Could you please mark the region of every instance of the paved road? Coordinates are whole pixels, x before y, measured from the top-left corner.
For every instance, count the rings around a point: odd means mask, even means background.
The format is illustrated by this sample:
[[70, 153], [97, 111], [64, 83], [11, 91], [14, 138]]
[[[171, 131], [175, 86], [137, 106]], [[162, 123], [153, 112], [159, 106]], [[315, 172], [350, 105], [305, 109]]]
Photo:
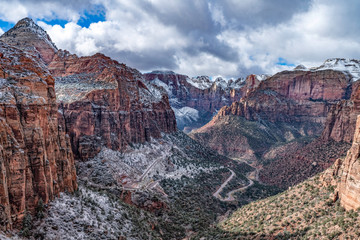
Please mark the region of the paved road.
[[229, 177], [220, 187], [213, 195], [215, 197], [221, 200], [223, 198], [220, 195], [220, 193], [223, 189], [228, 183], [230, 181], [231, 181], [234, 176], [236, 176], [236, 175], [233, 171], [229, 169], [229, 170], [231, 173], [231, 175]]
[[248, 179], [249, 183], [248, 185], [234, 190], [230, 191], [224, 199], [220, 194], [220, 193], [223, 189], [232, 179], [232, 178], [237, 175], [230, 169], [228, 170], [231, 171], [231, 175], [220, 187], [213, 195], [215, 197], [222, 201], [228, 202], [230, 201], [234, 201], [235, 199], [233, 196], [233, 194], [237, 192], [244, 191], [248, 188], [252, 186], [254, 183], [253, 179], [250, 178], [249, 175], [254, 175], [255, 179], [254, 180], [258, 181], [259, 175], [259, 169], [256, 169], [252, 172], [247, 175], [247, 179]]

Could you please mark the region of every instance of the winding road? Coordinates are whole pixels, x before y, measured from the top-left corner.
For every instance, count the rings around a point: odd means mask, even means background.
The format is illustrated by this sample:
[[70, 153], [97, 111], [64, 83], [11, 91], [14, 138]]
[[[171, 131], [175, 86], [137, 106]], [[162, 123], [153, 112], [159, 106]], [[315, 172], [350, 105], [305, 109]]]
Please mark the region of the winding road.
[[215, 197], [221, 200], [222, 200], [222, 198], [220, 194], [220, 193], [223, 189], [228, 183], [230, 181], [231, 181], [234, 176], [236, 176], [236, 175], [233, 171], [229, 169], [229, 170], [231, 173], [231, 175], [229, 177], [220, 187], [213, 195]]
[[254, 183], [254, 181], [252, 180], [258, 181], [259, 177], [259, 169], [255, 168], [255, 170], [246, 175], [249, 182], [249, 184], [243, 187], [233, 190], [228, 193], [227, 194], [225, 198], [223, 198], [220, 194], [225, 186], [231, 181], [236, 174], [230, 169], [228, 169], [231, 173], [231, 174], [220, 187], [213, 195], [215, 197], [222, 201], [227, 202], [234, 201], [236, 200], [233, 195], [233, 194], [237, 192], [244, 191], [248, 188], [252, 186]]

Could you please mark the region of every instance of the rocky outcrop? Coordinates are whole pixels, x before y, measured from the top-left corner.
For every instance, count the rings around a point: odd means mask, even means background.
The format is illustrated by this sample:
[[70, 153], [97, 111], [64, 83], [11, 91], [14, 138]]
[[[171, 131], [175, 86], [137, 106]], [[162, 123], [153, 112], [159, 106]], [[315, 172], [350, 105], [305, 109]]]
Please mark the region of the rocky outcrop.
[[276, 74], [265, 81], [261, 82], [258, 88], [250, 93], [238, 102], [234, 102], [231, 106], [222, 108], [218, 113], [218, 117], [229, 115], [236, 115], [244, 117], [249, 120], [268, 120], [272, 122], [282, 121], [283, 122], [314, 122], [324, 124], [330, 107], [337, 101], [349, 98], [348, 93], [351, 86], [350, 77], [342, 72], [330, 70], [312, 71], [302, 71], [296, 70], [294, 71], [286, 71]]
[[46, 64], [49, 64], [57, 51], [56, 47], [48, 35], [43, 29], [33, 22], [33, 20], [29, 18], [24, 18], [18, 22], [15, 26], [5, 33], [0, 37], [0, 41], [7, 43], [9, 45], [14, 46], [18, 48], [39, 56]]
[[[192, 132], [190, 136], [207, 146], [214, 149], [223, 154], [244, 160], [250, 160], [262, 166], [260, 173], [260, 180], [265, 183], [286, 188], [300, 182], [329, 167], [335, 160], [343, 155], [350, 145], [343, 141], [344, 137], [352, 127], [351, 123], [353, 116], [349, 112], [355, 112], [354, 101], [349, 101], [350, 98], [355, 100], [357, 82], [353, 81], [354, 77], [347, 72], [330, 69], [316, 69], [310, 70], [298, 70], [281, 72], [261, 82], [255, 90], [251, 91], [239, 101], [228, 107], [223, 107], [215, 117], [205, 126]], [[329, 137], [315, 140], [320, 135]], [[323, 132], [324, 126], [328, 129]], [[337, 141], [335, 136], [340, 136]], [[233, 120], [228, 121], [230, 116]], [[341, 108], [349, 110], [345, 111]]]
[[325, 141], [334, 140], [338, 142], [344, 141], [350, 143], [352, 142], [355, 131], [356, 120], [358, 115], [360, 114], [360, 87], [359, 89], [360, 82], [358, 81], [352, 84], [352, 89], [351, 96], [349, 100], [344, 100], [338, 103], [331, 108], [327, 117], [324, 130], [321, 137]]
[[358, 115], [355, 130], [352, 146], [348, 152], [346, 157], [342, 162], [342, 166], [336, 168], [334, 172], [340, 179], [338, 186], [339, 197], [341, 201], [341, 205], [347, 210], [357, 210], [360, 206], [360, 163], [359, 159], [360, 155], [360, 117]]
[[[351, 91], [351, 78], [342, 72], [330, 70], [310, 71], [295, 70], [281, 72], [261, 82], [258, 87], [248, 91], [246, 95], [239, 101], [235, 102], [230, 106], [223, 107], [213, 119], [206, 125], [192, 133], [191, 136], [210, 147], [214, 147], [212, 143], [222, 143], [217, 145], [222, 146], [221, 153], [230, 156], [240, 158], [244, 157], [248, 158], [250, 151], [245, 151], [233, 146], [232, 139], [237, 139], [242, 146], [249, 146], [253, 153], [257, 152], [257, 156], [253, 155], [252, 159], [258, 158], [273, 146], [273, 144], [285, 143], [304, 136], [320, 136], [323, 129], [327, 114], [330, 108], [340, 100], [349, 98], [349, 88]], [[238, 126], [228, 125], [222, 120], [227, 116], [239, 116], [244, 122]], [[228, 139], [226, 134], [221, 134], [214, 129], [227, 129], [232, 138]], [[254, 133], [260, 130], [267, 132], [256, 136], [263, 136], [254, 141]], [[233, 136], [235, 132], [241, 135], [242, 136]], [[209, 132], [218, 132], [217, 134], [213, 135]], [[266, 146], [260, 150], [259, 146]], [[251, 146], [250, 142], [256, 143]], [[239, 124], [236, 121], [232, 124]], [[251, 131], [251, 135], [246, 133]], [[237, 130], [231, 131], [232, 128]], [[272, 137], [264, 137], [273, 135]]]
[[221, 107], [231, 105], [232, 102], [237, 101], [259, 85], [260, 81], [267, 77], [265, 76], [250, 75], [245, 79], [241, 79], [225, 81], [224, 79], [218, 78], [214, 81], [212, 81], [206, 76], [191, 78], [185, 75], [177, 74], [173, 72], [154, 71], [143, 75], [146, 79], [155, 84], [162, 87], [167, 90], [170, 99], [170, 103], [175, 112], [179, 128], [188, 132], [194, 128], [200, 127], [207, 123], [212, 117]]
[[77, 157], [84, 160], [94, 156], [104, 147], [115, 150], [123, 151], [129, 144], [146, 142], [153, 138], [160, 138], [162, 132], [167, 133], [176, 131], [176, 122], [174, 114], [169, 104], [168, 98], [163, 89], [151, 84], [144, 79], [141, 73], [101, 54], [96, 54], [89, 57], [78, 57], [65, 51], [59, 51], [49, 65], [50, 72], [57, 78], [55, 87], [60, 109], [64, 117], [74, 153]]
[[20, 222], [26, 212], [34, 212], [39, 200], [42, 199], [45, 204], [63, 191], [72, 192], [77, 188], [75, 166], [69, 138], [65, 133], [64, 121], [59, 119], [54, 87], [54, 79], [40, 59], [27, 53], [23, 52], [0, 41], [0, 207], [1, 211], [0, 218], [0, 229], [11, 228], [14, 223]]

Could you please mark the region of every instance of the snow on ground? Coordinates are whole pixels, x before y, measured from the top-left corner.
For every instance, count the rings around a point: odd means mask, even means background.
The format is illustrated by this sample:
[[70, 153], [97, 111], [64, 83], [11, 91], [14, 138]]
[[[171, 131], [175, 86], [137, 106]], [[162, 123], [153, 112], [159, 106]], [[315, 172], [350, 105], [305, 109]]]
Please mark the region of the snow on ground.
[[322, 70], [330, 69], [343, 72], [349, 73], [352, 78], [353, 81], [356, 81], [360, 79], [360, 63], [358, 60], [350, 59], [337, 58], [333, 58], [325, 61], [324, 64], [317, 68], [316, 69], [317, 71]]
[[17, 236], [18, 235], [11, 233], [10, 235], [12, 236], [8, 236], [4, 233], [0, 232], [0, 239], [3, 240], [20, 240], [21, 238]]
[[104, 186], [111, 187], [118, 186], [127, 189], [134, 189], [162, 191], [160, 187], [155, 183], [164, 179], [178, 179], [183, 176], [194, 177], [201, 172], [210, 172], [218, 169], [218, 166], [201, 166], [197, 160], [186, 154], [186, 150], [180, 148], [172, 142], [171, 138], [164, 139], [152, 139], [152, 141], [141, 144], [134, 144], [124, 152], [120, 152], [105, 148], [95, 157], [85, 162], [78, 162], [78, 172], [79, 178], [94, 186]]
[[76, 101], [85, 97], [90, 91], [104, 89], [117, 89], [117, 82], [115, 81], [111, 82], [99, 81], [95, 79], [93, 74], [76, 74], [72, 75], [63, 77], [57, 77], [55, 81], [55, 88], [57, 99], [57, 101], [67, 102], [71, 102]]
[[170, 97], [172, 93], [172, 86], [170, 85], [168, 85], [162, 81], [157, 78], [151, 82], [156, 85], [164, 88], [167, 92], [169, 96]]
[[263, 74], [259, 74], [261, 75], [256, 75], [256, 78], [260, 81], [266, 80], [269, 76], [270, 75]]
[[140, 89], [140, 101], [144, 103], [150, 104], [154, 102], [159, 102], [162, 100], [163, 96], [167, 94], [167, 92], [163, 90], [165, 89], [160, 88], [156, 85], [148, 82], [143, 79], [140, 80], [144, 83], [148, 90], [141, 88]]
[[77, 193], [73, 194], [61, 193], [60, 197], [49, 204], [49, 210], [45, 219], [36, 223], [38, 234], [44, 237], [43, 239], [66, 239], [70, 240], [83, 239], [118, 239], [122, 236], [128, 239], [142, 239], [135, 236], [137, 232], [133, 228], [133, 222], [129, 214], [129, 208], [117, 201], [109, 198], [105, 193], [94, 191], [80, 185]]
[[[236, 80], [231, 79], [227, 80], [220, 77], [216, 78], [215, 81], [209, 80], [211, 79], [207, 76], [200, 76], [192, 78], [187, 78], [187, 82], [193, 86], [199, 89], [205, 90], [210, 88], [214, 86], [223, 90], [238, 89], [244, 84], [245, 79], [241, 78], [240, 78]], [[261, 76], [263, 75], [258, 75]]]
[[173, 108], [175, 115], [177, 120], [184, 121], [197, 121], [199, 118], [199, 111], [193, 108], [189, 107], [186, 106], [179, 109], [175, 108]]
[[200, 89], [204, 90], [209, 88], [211, 87], [213, 83], [211, 82], [209, 77], [207, 76], [197, 76], [199, 77], [188, 78], [186, 79], [188, 83], [197, 88]]
[[330, 70], [339, 71], [344, 73], [352, 78], [352, 81], [356, 81], [360, 79], [360, 61], [358, 60], [353, 59], [335, 58], [330, 58], [332, 59], [327, 59], [322, 65], [318, 67], [308, 68], [302, 65], [298, 65], [294, 70], [309, 71], [315, 71]]

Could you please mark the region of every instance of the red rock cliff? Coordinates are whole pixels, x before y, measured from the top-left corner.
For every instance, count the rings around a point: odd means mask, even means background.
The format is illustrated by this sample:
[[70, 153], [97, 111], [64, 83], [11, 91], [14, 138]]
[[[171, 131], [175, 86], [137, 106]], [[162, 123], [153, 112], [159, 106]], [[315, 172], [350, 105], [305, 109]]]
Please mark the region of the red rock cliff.
[[352, 91], [351, 96], [349, 100], [344, 100], [335, 105], [331, 108], [327, 117], [324, 130], [321, 138], [325, 141], [334, 140], [338, 142], [344, 141], [350, 143], [352, 142], [355, 131], [356, 121], [357, 117], [360, 113], [360, 82], [358, 81], [352, 84]]
[[11, 228], [14, 223], [20, 222], [26, 211], [34, 212], [40, 198], [46, 203], [63, 191], [71, 192], [77, 188], [75, 166], [68, 136], [64, 133], [65, 125], [59, 125], [58, 112], [54, 87], [54, 80], [43, 63], [37, 58], [10, 46], [0, 41], [0, 229]]
[[89, 57], [78, 57], [65, 51], [59, 51], [49, 65], [49, 69], [56, 78], [56, 90], [61, 110], [65, 119], [67, 130], [70, 136], [73, 149], [76, 156], [84, 160], [97, 154], [103, 146], [115, 150], [124, 150], [127, 145], [134, 143], [142, 143], [153, 138], [160, 138], [162, 132], [167, 133], [176, 131], [176, 122], [174, 113], [170, 107], [167, 95], [162, 89], [151, 84], [143, 78], [142, 74], [135, 70], [117, 62], [101, 54], [96, 54]]
[[214, 113], [222, 107], [230, 104], [235, 101], [239, 101], [241, 97], [245, 96], [246, 92], [258, 86], [260, 82], [255, 75], [249, 75], [245, 81], [240, 79], [236, 80], [237, 81], [230, 80], [230, 83], [221, 82], [223, 79], [218, 79], [214, 82], [210, 82], [208, 78], [203, 76], [196, 79], [204, 87], [200, 87], [190, 83], [193, 81], [188, 76], [174, 73], [175, 72], [167, 72], [155, 71], [151, 73], [144, 74], [145, 78], [150, 81], [161, 86], [157, 81], [160, 81], [166, 84], [169, 91], [169, 95], [177, 99], [174, 107], [182, 107], [187, 106], [202, 111], [206, 111], [212, 113]]
[[298, 122], [307, 121], [320, 123], [324, 124], [330, 107], [333, 103], [347, 97], [346, 94], [350, 85], [350, 78], [340, 71], [326, 70], [320, 71], [287, 71], [281, 72], [262, 82], [256, 90], [251, 92], [238, 102], [234, 102], [230, 107], [225, 107], [220, 110], [218, 114], [219, 117], [231, 114], [245, 117], [248, 120], [255, 120], [264, 119], [274, 122], [278, 121], [285, 122]]
[[1, 36], [0, 40], [10, 45], [14, 46], [18, 48], [39, 56], [46, 64], [49, 64], [57, 51], [56, 47], [48, 35], [43, 29], [33, 22], [33, 20], [29, 18], [24, 18], [18, 22], [15, 26]]
[[339, 196], [341, 201], [341, 204], [346, 210], [357, 209], [360, 207], [360, 158], [359, 160], [360, 154], [360, 117], [358, 115], [355, 130], [355, 134], [354, 134], [352, 146], [348, 152], [346, 157], [341, 166], [341, 170], [337, 172], [337, 170], [334, 172], [340, 177], [340, 181], [338, 185]]

